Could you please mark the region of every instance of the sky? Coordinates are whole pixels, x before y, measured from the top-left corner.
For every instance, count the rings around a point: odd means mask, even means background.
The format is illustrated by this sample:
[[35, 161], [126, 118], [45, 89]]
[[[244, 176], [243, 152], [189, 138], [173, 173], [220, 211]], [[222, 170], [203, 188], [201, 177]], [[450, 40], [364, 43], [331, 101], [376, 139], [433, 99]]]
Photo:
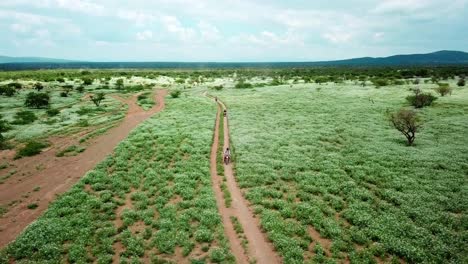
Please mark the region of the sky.
[[218, 61], [222, 62], [243, 61], [317, 61], [369, 56], [376, 57], [400, 54], [425, 53], [440, 50], [455, 50], [468, 51], [468, 0], [315, 0], [131, 0], [0, 0], [0, 55], [11, 56], [34, 56], [95, 61]]

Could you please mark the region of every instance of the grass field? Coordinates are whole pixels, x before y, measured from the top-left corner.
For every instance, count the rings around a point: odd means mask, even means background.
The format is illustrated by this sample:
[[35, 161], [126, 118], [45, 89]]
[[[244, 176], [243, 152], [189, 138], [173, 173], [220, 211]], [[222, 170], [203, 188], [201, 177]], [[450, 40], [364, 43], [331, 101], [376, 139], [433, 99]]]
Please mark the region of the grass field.
[[[449, 96], [439, 98], [433, 106], [420, 111], [424, 124], [414, 147], [406, 147], [404, 138], [390, 124], [385, 113], [407, 105], [405, 97], [411, 93], [407, 86], [363, 87], [350, 84], [324, 85], [306, 85], [284, 86], [217, 92], [218, 96], [225, 101], [229, 109], [232, 141], [236, 149], [236, 166], [238, 182], [260, 217], [262, 226], [286, 263], [344, 261], [348, 256], [352, 263], [371, 263], [379, 261], [402, 261], [414, 263], [463, 263], [467, 261], [468, 171], [467, 159], [468, 155], [468, 89], [458, 88]], [[429, 91], [433, 85], [419, 85]]]
[[42, 217], [30, 226], [7, 248], [3, 259], [12, 258], [18, 261], [38, 261], [81, 263], [95, 261], [99, 263], [112, 263], [114, 256], [122, 256], [120, 263], [138, 263], [142, 262], [171, 260], [175, 262], [183, 260], [221, 262], [232, 262], [232, 257], [229, 252], [210, 183], [209, 164], [209, 154], [214, 121], [215, 105], [204, 98], [188, 98], [168, 99], [166, 109], [139, 127], [124, 141], [116, 148], [115, 153], [90, 172], [68, 192], [56, 200]]
[[[3, 133], [8, 140], [15, 143], [57, 134], [63, 135], [77, 133], [87, 126], [94, 126], [95, 130], [81, 138], [80, 143], [105, 132], [123, 117], [126, 108], [120, 100], [135, 96], [139, 105], [146, 110], [153, 106], [154, 85], [182, 92], [178, 99], [167, 96], [164, 110], [143, 123], [118, 145], [113, 154], [84, 176], [71, 190], [57, 198], [45, 213], [0, 253], [0, 263], [15, 261], [22, 263], [166, 263], [232, 263], [236, 261], [230, 250], [211, 186], [209, 163], [216, 111], [215, 103], [204, 96], [205, 92], [222, 100], [227, 105], [236, 180], [260, 220], [261, 227], [285, 263], [468, 263], [468, 215], [468, 87], [456, 87], [456, 79], [442, 79], [453, 88], [452, 94], [437, 98], [434, 105], [417, 110], [423, 125], [417, 134], [414, 146], [408, 147], [405, 139], [390, 123], [389, 114], [403, 107], [411, 108], [405, 99], [416, 86], [435, 95], [435, 83], [428, 78], [400, 80], [389, 78], [389, 85], [377, 88], [372, 83], [374, 76], [344, 80], [334, 69], [329, 77], [316, 76], [317, 80], [334, 78], [335, 82], [305, 82], [307, 76], [297, 76], [295, 70], [284, 71], [282, 76], [268, 71], [222, 72], [167, 72], [167, 76], [161, 73], [144, 72], [134, 77], [123, 72], [93, 71], [94, 82], [81, 93], [74, 91], [67, 97], [60, 96], [61, 86], [53, 81], [56, 71], [40, 71], [42, 77], [49, 79], [52, 108], [61, 110], [57, 116], [49, 116], [44, 109], [33, 109], [39, 119], [30, 124], [12, 126], [12, 130]], [[31, 87], [25, 87], [12, 97], [0, 97], [0, 114], [12, 124], [17, 111], [24, 110], [23, 101]], [[27, 86], [35, 72], [15, 72], [10, 80], [5, 72], [0, 74], [4, 84], [16, 79]], [[102, 91], [107, 95], [102, 107], [97, 107], [84, 95]], [[221, 184], [226, 208], [230, 208], [233, 201], [224, 178]], [[231, 217], [236, 233], [248, 243], [239, 218]], [[73, 144], [56, 155], [61, 156], [85, 149]], [[119, 74], [125, 75], [124, 88], [115, 89]], [[67, 83], [83, 73], [69, 70]], [[218, 173], [223, 176], [223, 165], [218, 160]], [[0, 207], [0, 214], [7, 213], [6, 207]]]

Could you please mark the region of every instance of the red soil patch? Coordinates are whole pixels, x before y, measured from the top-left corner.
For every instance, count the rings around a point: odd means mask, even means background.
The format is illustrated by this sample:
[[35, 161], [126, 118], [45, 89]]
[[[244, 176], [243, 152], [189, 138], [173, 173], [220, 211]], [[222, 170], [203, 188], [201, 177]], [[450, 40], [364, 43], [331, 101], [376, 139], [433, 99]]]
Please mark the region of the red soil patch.
[[[13, 160], [1, 155], [17, 169], [17, 173], [0, 185], [0, 204], [6, 205], [16, 201], [21, 201], [10, 207], [8, 212], [0, 219], [0, 249], [12, 241], [23, 229], [37, 218], [48, 206], [50, 202], [54, 200], [56, 195], [65, 192], [87, 172], [93, 168], [109, 154], [138, 124], [164, 108], [164, 98], [167, 93], [167, 90], [159, 90], [155, 96], [156, 106], [146, 112], [136, 104], [136, 95], [129, 99], [121, 99], [130, 106], [127, 115], [120, 124], [112, 128], [105, 134], [90, 140], [89, 145], [85, 151], [75, 156], [56, 158], [55, 154], [58, 149], [54, 147], [54, 141], [51, 148], [36, 156]], [[27, 209], [27, 204], [37, 201], [38, 208], [31, 210]], [[22, 195], [31, 192], [28, 198], [22, 198]], [[32, 192], [36, 186], [40, 186], [40, 190]]]

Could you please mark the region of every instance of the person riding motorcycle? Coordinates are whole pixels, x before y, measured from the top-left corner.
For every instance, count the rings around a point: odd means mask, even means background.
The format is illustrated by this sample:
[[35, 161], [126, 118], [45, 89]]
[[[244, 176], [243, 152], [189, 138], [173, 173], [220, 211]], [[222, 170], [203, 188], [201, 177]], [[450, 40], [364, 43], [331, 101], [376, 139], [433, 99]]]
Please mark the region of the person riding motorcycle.
[[224, 160], [226, 164], [229, 163], [230, 159], [231, 159], [231, 155], [229, 147], [224, 151]]

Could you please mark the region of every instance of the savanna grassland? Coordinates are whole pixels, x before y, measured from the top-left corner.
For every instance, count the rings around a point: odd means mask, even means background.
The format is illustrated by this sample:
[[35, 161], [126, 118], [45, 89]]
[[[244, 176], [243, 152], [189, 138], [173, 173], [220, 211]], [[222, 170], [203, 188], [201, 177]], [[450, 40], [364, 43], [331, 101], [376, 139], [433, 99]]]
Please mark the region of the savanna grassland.
[[[261, 221], [262, 226], [286, 263], [299, 263], [305, 260], [316, 262], [341, 262], [348, 258], [353, 263], [391, 262], [432, 263], [462, 263], [467, 261], [467, 240], [468, 178], [468, 89], [456, 87], [451, 96], [440, 97], [433, 106], [419, 110], [424, 123], [413, 147], [406, 146], [404, 137], [392, 128], [387, 116], [389, 112], [402, 107], [410, 107], [405, 99], [412, 85], [380, 87], [330, 83], [322, 84], [268, 87], [240, 90], [230, 90], [217, 94], [229, 107], [232, 142], [235, 147], [237, 180]], [[432, 93], [433, 84], [422, 84], [417, 86]]]
[[210, 183], [209, 168], [209, 155], [215, 105], [204, 98], [190, 98], [173, 100], [163, 112], [141, 126], [116, 148], [114, 154], [101, 163], [69, 191], [54, 202], [43, 216], [27, 228], [6, 250], [7, 257], [20, 260], [59, 262], [63, 260], [73, 263], [83, 263], [88, 262], [109, 263], [113, 261], [114, 255], [121, 256], [120, 263], [157, 262], [167, 259], [176, 262], [184, 258], [195, 260], [205, 258], [215, 262], [232, 260], [223, 231]]
[[[217, 203], [229, 208], [240, 201], [232, 199], [221, 160], [222, 149], [218, 147], [217, 169], [223, 201], [216, 200], [210, 168], [210, 158], [217, 108], [212, 96], [216, 96], [227, 108], [235, 178], [251, 210], [259, 220], [261, 231], [283, 263], [467, 263], [468, 256], [468, 88], [460, 83], [468, 73], [468, 67], [452, 67], [378, 68], [242, 69], [205, 70], [55, 70], [0, 72], [0, 108], [1, 148], [18, 153], [24, 145], [34, 141], [54, 144], [52, 137], [77, 135], [78, 145], [105, 134], [129, 115], [127, 111], [133, 102], [146, 111], [156, 104], [154, 95], [163, 88], [168, 90], [163, 109], [139, 125], [101, 163], [77, 180], [70, 190], [57, 196], [40, 217], [24, 229], [16, 239], [0, 250], [0, 263], [236, 263], [232, 249], [232, 238], [228, 236]], [[418, 126], [412, 146], [390, 121], [392, 114], [401, 109], [408, 110]], [[244, 249], [252, 246], [239, 217], [231, 216], [231, 221]], [[49, 104], [39, 107], [29, 107], [25, 104], [29, 93], [49, 95]], [[6, 183], [26, 181], [30, 175], [7, 174]], [[4, 217], [15, 205], [0, 202], [0, 217]], [[220, 147], [225, 142], [222, 118], [218, 127]], [[5, 175], [12, 165], [1, 163], [0, 172]], [[101, 94], [103, 100], [98, 103], [92, 101]], [[32, 205], [23, 210], [38, 210]], [[87, 154], [74, 149], [78, 156]], [[423, 101], [411, 100], [420, 95]], [[61, 162], [59, 152], [55, 162]], [[37, 157], [45, 154], [39, 150]]]

